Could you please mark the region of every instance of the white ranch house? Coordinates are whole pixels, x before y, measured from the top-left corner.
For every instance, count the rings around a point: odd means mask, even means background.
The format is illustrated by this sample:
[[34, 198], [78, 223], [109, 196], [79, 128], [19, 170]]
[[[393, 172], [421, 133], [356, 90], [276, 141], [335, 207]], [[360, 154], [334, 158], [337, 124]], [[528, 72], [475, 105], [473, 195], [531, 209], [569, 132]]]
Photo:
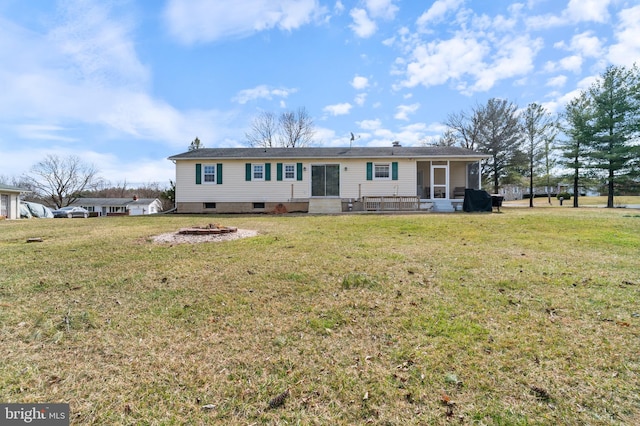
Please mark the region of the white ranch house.
[[0, 217], [7, 219], [20, 219], [20, 201], [19, 197], [21, 193], [31, 192], [29, 191], [18, 187], [0, 184]]
[[79, 198], [71, 205], [83, 207], [90, 212], [97, 212], [97, 216], [120, 215], [145, 215], [158, 213], [162, 211], [162, 204], [160, 200], [156, 198], [139, 198], [136, 196], [129, 198]]
[[479, 189], [481, 180], [479, 162], [488, 156], [458, 147], [405, 147], [395, 144], [391, 147], [318, 148], [206, 148], [190, 151], [169, 157], [176, 165], [176, 207], [178, 213], [237, 213], [286, 211], [291, 212], [330, 213], [369, 210], [417, 210], [452, 211], [463, 202], [465, 188]]

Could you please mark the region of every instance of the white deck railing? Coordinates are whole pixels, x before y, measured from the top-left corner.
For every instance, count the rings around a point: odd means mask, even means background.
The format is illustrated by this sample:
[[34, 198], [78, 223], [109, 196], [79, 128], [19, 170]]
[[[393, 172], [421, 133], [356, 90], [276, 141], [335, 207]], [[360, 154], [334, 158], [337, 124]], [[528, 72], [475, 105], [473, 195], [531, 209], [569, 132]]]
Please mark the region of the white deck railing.
[[380, 211], [419, 210], [420, 200], [418, 196], [363, 196], [364, 209], [368, 211]]

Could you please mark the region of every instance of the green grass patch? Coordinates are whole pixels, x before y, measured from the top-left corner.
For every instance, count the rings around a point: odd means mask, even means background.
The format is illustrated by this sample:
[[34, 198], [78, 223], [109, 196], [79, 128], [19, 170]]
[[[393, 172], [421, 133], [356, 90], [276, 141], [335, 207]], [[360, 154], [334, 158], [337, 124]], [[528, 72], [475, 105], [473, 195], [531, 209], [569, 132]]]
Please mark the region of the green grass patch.
[[[503, 208], [501, 214], [429, 214], [308, 216], [304, 215], [114, 217], [77, 220], [0, 221], [0, 340], [3, 352], [0, 367], [0, 402], [70, 402], [73, 424], [354, 424], [619, 425], [640, 423], [640, 344], [640, 223], [628, 209], [570, 208]], [[214, 222], [260, 232], [257, 237], [217, 243], [185, 244], [153, 244], [151, 236]], [[290, 390], [281, 406], [269, 407], [270, 400]], [[43, 243], [25, 243], [31, 237], [43, 237]]]

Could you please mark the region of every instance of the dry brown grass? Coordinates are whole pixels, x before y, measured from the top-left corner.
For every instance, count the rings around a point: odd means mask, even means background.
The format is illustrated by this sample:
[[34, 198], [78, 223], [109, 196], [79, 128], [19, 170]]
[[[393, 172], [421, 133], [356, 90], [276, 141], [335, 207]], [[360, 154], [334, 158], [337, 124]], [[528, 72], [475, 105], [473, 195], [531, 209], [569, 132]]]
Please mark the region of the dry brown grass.
[[[640, 414], [639, 376], [640, 215], [616, 209], [506, 209], [501, 214], [293, 216], [216, 217], [218, 223], [261, 232], [257, 237], [216, 244], [181, 245], [153, 244], [150, 237], [186, 226], [205, 224], [210, 218], [184, 216], [74, 220], [6, 221], [0, 223], [0, 252], [3, 274], [0, 286], [0, 339], [4, 356], [0, 369], [0, 402], [70, 402], [73, 424], [497, 424], [634, 424]], [[43, 237], [44, 243], [25, 244], [28, 237]]]

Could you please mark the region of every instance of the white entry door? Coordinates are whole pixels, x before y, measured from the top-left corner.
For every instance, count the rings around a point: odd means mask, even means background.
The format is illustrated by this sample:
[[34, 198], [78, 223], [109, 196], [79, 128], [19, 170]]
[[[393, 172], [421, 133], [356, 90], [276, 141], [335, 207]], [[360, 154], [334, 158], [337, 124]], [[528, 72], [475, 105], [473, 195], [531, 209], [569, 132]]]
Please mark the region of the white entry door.
[[432, 198], [449, 198], [449, 167], [446, 165], [432, 165], [431, 170], [431, 180], [430, 178], [431, 186], [431, 190]]

